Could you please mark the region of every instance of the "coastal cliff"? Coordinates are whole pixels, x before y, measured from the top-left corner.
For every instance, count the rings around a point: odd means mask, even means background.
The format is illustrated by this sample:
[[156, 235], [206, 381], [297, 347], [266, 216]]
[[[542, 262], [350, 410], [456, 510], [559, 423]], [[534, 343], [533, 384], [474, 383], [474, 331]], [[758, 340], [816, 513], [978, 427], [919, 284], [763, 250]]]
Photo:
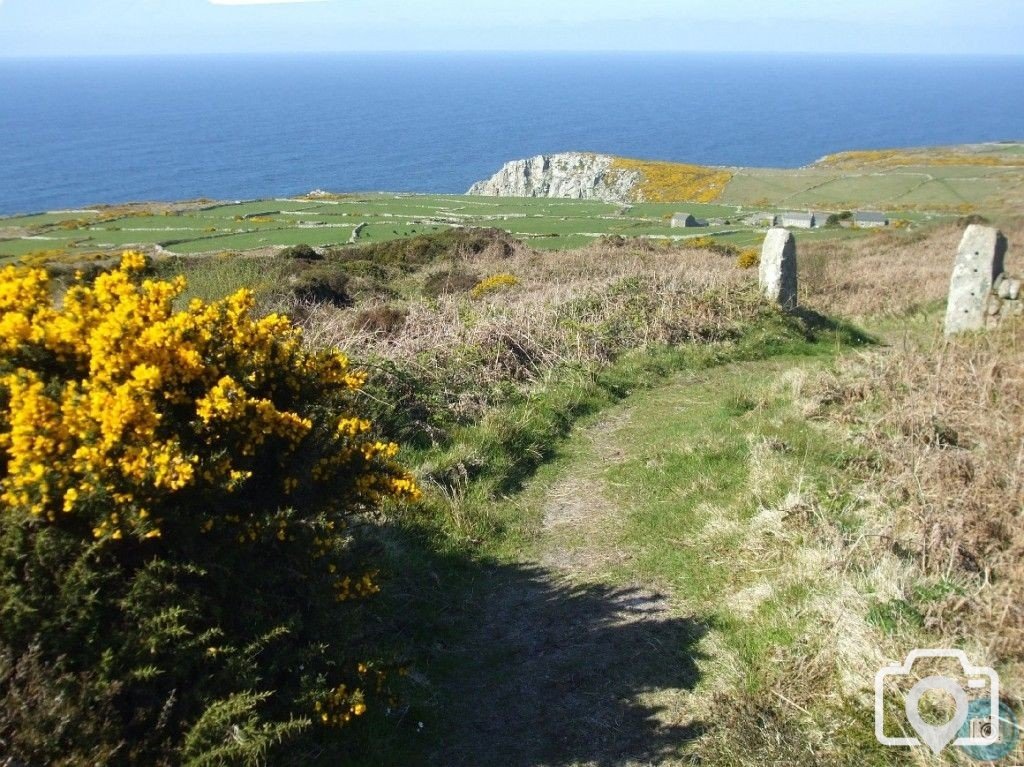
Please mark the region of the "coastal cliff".
[[641, 171], [616, 168], [616, 160], [609, 155], [571, 152], [531, 157], [507, 163], [488, 180], [475, 183], [469, 190], [468, 194], [487, 196], [541, 197], [573, 199], [590, 199], [613, 202], [635, 199], [635, 192], [642, 180]]
[[567, 152], [517, 160], [507, 163], [489, 179], [475, 183], [467, 193], [473, 195], [507, 197], [538, 197], [619, 202], [654, 202], [677, 201], [712, 202], [719, 197], [732, 176], [731, 170], [679, 163], [635, 160], [593, 153]]

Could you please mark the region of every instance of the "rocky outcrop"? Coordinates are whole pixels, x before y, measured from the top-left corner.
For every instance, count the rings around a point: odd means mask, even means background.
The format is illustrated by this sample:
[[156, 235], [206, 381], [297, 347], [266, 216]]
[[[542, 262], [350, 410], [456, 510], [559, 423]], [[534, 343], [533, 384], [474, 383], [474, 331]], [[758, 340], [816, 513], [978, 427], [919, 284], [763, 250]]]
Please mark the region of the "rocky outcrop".
[[545, 155], [509, 162], [490, 179], [474, 184], [469, 191], [470, 195], [580, 199], [591, 199], [609, 202], [623, 202], [635, 199], [637, 188], [643, 177], [639, 171], [615, 168], [615, 158], [605, 155], [575, 152]]

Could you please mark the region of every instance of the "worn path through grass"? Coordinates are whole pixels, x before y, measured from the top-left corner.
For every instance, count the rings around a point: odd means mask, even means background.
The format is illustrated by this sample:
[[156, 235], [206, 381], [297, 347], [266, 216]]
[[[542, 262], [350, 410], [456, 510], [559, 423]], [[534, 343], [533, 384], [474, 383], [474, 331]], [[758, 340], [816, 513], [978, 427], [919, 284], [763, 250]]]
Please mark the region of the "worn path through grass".
[[883, 764], [907, 754], [885, 754], [873, 740], [870, 704], [862, 696], [879, 661], [862, 593], [885, 587], [842, 569], [838, 554], [857, 536], [868, 500], [852, 496], [841, 480], [843, 464], [859, 457], [804, 413], [803, 385], [829, 358], [786, 357], [683, 374], [659, 388], [633, 396], [572, 436], [559, 460], [544, 468], [515, 502], [536, 525], [531, 543], [518, 564], [495, 566], [481, 584], [473, 630], [454, 650], [458, 679], [444, 697], [446, 735], [438, 763], [487, 765], [757, 764]]

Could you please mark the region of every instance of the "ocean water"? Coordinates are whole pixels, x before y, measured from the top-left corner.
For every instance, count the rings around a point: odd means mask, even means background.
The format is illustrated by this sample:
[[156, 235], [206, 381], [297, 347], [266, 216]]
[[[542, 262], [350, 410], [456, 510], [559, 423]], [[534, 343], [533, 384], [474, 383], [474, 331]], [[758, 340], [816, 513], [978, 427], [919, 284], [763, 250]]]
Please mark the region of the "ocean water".
[[840, 150], [1024, 139], [1024, 58], [823, 57], [819, 56], [590, 54], [584, 55], [377, 54], [371, 55], [0, 60], [0, 214], [146, 199], [171, 200], [202, 196], [227, 199], [296, 194], [318, 188], [342, 191], [462, 192], [509, 160], [541, 153], [576, 150], [707, 164], [795, 167]]

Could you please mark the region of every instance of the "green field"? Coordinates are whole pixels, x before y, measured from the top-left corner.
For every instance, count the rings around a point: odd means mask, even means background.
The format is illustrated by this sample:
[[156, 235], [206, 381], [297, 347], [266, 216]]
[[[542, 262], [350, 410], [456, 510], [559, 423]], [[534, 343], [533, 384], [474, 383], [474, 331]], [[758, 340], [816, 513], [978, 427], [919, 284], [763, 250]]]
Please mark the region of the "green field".
[[[0, 258], [8, 260], [29, 257], [74, 259], [79, 255], [135, 247], [150, 249], [158, 247], [179, 255], [257, 250], [303, 243], [315, 246], [341, 246], [349, 243], [356, 228], [363, 223], [356, 241], [361, 244], [390, 240], [457, 227], [492, 227], [502, 229], [540, 249], [564, 249], [582, 246], [597, 238], [612, 235], [670, 240], [709, 236], [743, 246], [759, 243], [764, 228], [744, 224], [742, 218], [763, 210], [778, 211], [785, 208], [767, 206], [681, 203], [622, 205], [590, 201], [452, 196], [371, 194], [326, 200], [287, 199], [265, 200], [200, 207], [184, 204], [156, 214], [142, 205], [118, 210], [119, 218], [104, 211], [89, 212], [75, 211], [0, 219]], [[690, 229], [670, 228], [669, 219], [677, 211], [688, 211], [709, 225]], [[816, 238], [857, 236], [853, 230], [824, 230], [803, 235]], [[920, 214], [908, 213], [907, 221], [921, 219]]]
[[966, 206], [988, 209], [997, 209], [1024, 194], [1024, 173], [986, 168], [907, 168], [897, 171], [852, 174], [814, 168], [795, 171], [759, 170], [751, 169], [738, 172], [726, 187], [721, 199], [741, 205], [750, 205], [767, 200], [780, 202], [797, 208], [820, 205], [851, 207], [866, 205], [887, 209], [946, 210]]
[[[742, 246], [759, 243], [764, 228], [742, 222], [753, 213], [811, 209], [828, 212], [864, 209], [886, 209], [892, 219], [912, 225], [973, 213], [998, 213], [1024, 205], [1024, 167], [1019, 144], [987, 144], [962, 147], [854, 152], [831, 156], [800, 169], [730, 168], [731, 177], [715, 203], [609, 203], [581, 200], [375, 193], [245, 201], [234, 203], [199, 202], [138, 204], [0, 218], [0, 260], [28, 259], [74, 261], [81, 255], [133, 247], [182, 254], [256, 251], [303, 243], [318, 247], [346, 245], [359, 227], [357, 243], [373, 243], [458, 227], [492, 227], [502, 229], [538, 249], [561, 250], [580, 247], [604, 235], [674, 240], [707, 235]], [[686, 211], [709, 224], [697, 229], [673, 229], [668, 225], [672, 214]], [[861, 233], [843, 228], [800, 233], [809, 239], [857, 237]]]
[[1024, 168], [1019, 161], [1024, 145], [1011, 143], [913, 149], [850, 152], [833, 155], [805, 168], [791, 169], [747, 168], [735, 169], [718, 201], [740, 205], [754, 205], [762, 203], [796, 207], [872, 207], [898, 212], [913, 210], [937, 212], [995, 212], [1015, 208], [1024, 202]]

